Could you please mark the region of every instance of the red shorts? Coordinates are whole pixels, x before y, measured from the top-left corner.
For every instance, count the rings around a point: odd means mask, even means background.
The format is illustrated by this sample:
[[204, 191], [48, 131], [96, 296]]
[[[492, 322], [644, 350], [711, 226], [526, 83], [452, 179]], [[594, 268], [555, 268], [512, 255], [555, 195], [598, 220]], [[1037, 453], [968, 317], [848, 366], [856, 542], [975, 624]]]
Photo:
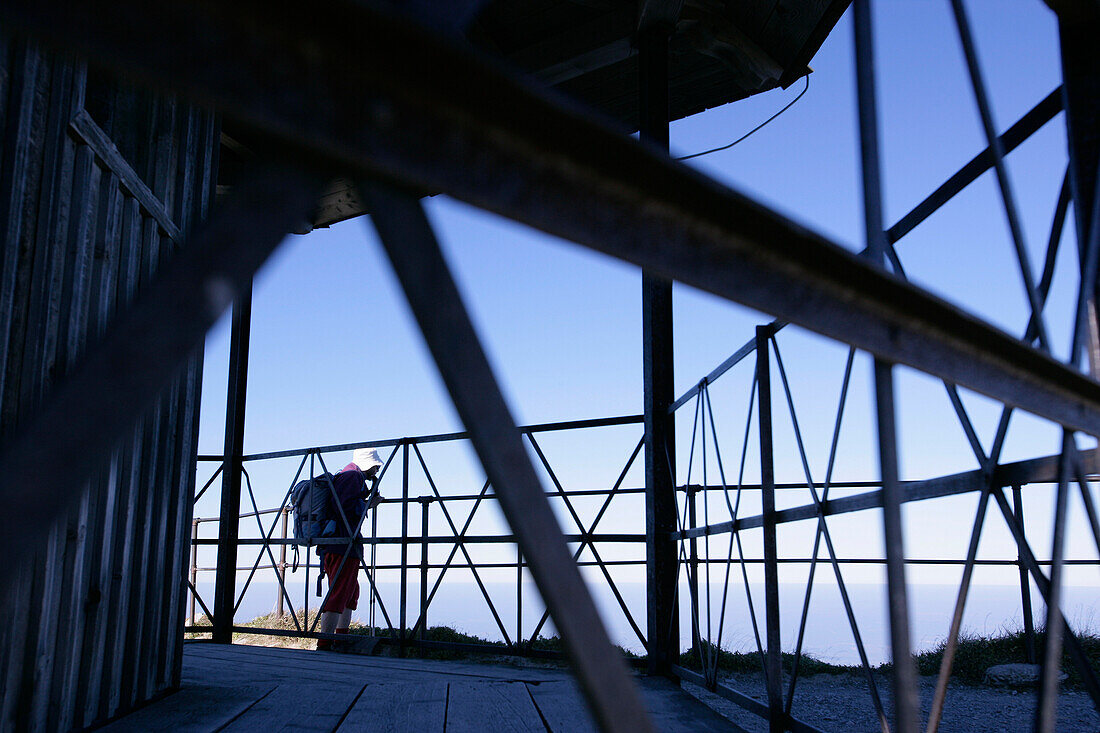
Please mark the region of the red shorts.
[[328, 552], [323, 555], [324, 570], [329, 582], [330, 592], [326, 600], [321, 607], [321, 611], [326, 612], [342, 613], [345, 608], [356, 609], [360, 591], [358, 580], [359, 560], [354, 554], [350, 554], [344, 563], [344, 567], [336, 577], [343, 557], [343, 552]]

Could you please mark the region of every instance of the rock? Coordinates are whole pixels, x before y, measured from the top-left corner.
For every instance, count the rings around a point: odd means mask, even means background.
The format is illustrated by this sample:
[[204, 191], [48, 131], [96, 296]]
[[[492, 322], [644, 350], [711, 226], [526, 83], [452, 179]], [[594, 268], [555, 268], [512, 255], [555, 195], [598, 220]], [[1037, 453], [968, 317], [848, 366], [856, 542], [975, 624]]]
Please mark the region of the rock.
[[[998, 665], [988, 668], [983, 679], [983, 684], [995, 686], [1020, 687], [1037, 686], [1039, 682], [1041, 669], [1040, 665], [1015, 663]], [[1059, 672], [1059, 682], [1065, 681], [1068, 675], [1064, 672]]]

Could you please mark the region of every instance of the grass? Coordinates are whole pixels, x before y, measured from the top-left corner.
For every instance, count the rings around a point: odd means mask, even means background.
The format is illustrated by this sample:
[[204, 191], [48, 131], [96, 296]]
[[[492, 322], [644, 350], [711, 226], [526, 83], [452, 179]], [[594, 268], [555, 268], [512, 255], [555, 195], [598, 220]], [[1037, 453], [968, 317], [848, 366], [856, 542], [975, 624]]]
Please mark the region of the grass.
[[[1023, 663], [1027, 661], [1026, 636], [1022, 630], [1005, 629], [990, 638], [961, 634], [952, 667], [952, 678], [970, 684], [981, 684], [986, 669], [991, 666], [1010, 663]], [[917, 655], [916, 659], [919, 673], [923, 675], [938, 674], [947, 642], [942, 642], [935, 648]], [[1100, 636], [1090, 630], [1076, 634], [1093, 669], [1100, 669]], [[1066, 687], [1078, 689], [1082, 686], [1081, 678], [1076, 666], [1063, 645], [1061, 667], [1068, 675]], [[1035, 636], [1036, 655], [1041, 655], [1046, 641], [1045, 631], [1037, 630]]]
[[[1027, 662], [1026, 637], [1022, 630], [1003, 629], [998, 634], [986, 637], [964, 634], [960, 635], [952, 669], [952, 680], [972, 685], [980, 685], [987, 668], [1000, 664]], [[468, 644], [500, 648], [501, 655], [486, 655], [460, 650], [425, 649], [424, 658], [449, 660], [482, 658], [492, 662], [510, 653], [505, 642], [486, 639], [443, 625], [428, 628], [425, 638], [430, 641]], [[704, 658], [711, 659], [717, 653], [719, 670], [726, 673], [758, 673], [762, 668], [760, 655], [755, 651], [743, 652], [718, 649], [703, 641]], [[316, 640], [280, 635], [235, 633], [233, 642], [251, 645], [311, 649], [315, 648]], [[862, 674], [859, 666], [837, 665], [803, 654], [799, 662], [799, 674], [807, 676], [821, 674], [843, 675]], [[942, 641], [937, 647], [917, 654], [915, 658], [919, 675], [938, 675], [946, 644]], [[296, 628], [291, 616], [272, 613], [254, 619], [239, 626], [283, 630], [293, 632]], [[1078, 633], [1078, 638], [1092, 667], [1100, 670], [1100, 635], [1090, 630]], [[529, 645], [532, 650], [565, 654], [561, 638], [540, 636]], [[1072, 689], [1081, 689], [1081, 678], [1068, 653], [1063, 649], [1062, 669], [1069, 675], [1065, 685]], [[352, 622], [350, 634], [369, 636], [387, 636], [388, 630]], [[702, 670], [696, 650], [692, 649], [680, 654], [679, 664], [687, 669]], [[782, 669], [789, 674], [794, 667], [794, 654], [782, 653]], [[1036, 654], [1041, 654], [1045, 641], [1045, 631], [1036, 630]], [[643, 657], [616, 646], [623, 658], [636, 662]], [[187, 639], [209, 638], [209, 633], [188, 632]], [[875, 667], [876, 672], [887, 674], [892, 666], [887, 663]], [[397, 654], [397, 648], [387, 646], [380, 649], [382, 655]], [[196, 626], [210, 626], [204, 615], [196, 619]], [[313, 626], [317, 612], [310, 612], [306, 627]]]
[[[713, 655], [717, 653], [719, 670], [729, 673], [745, 673], [760, 672], [762, 668], [761, 656], [756, 651], [748, 652], [737, 652], [720, 649], [705, 641], [700, 643], [704, 659], [713, 660]], [[837, 665], [825, 662], [804, 653], [799, 662], [799, 675], [832, 674], [846, 674], [859, 671], [860, 667]], [[699, 656], [693, 648], [680, 654], [680, 666], [690, 669], [701, 670]], [[781, 664], [784, 671], [789, 672], [793, 669], [795, 654], [784, 652], [781, 656]]]
[[[485, 654], [462, 650], [440, 649], [424, 649], [423, 658], [449, 660], [485, 658], [495, 661], [501, 656], [509, 655], [508, 646], [502, 641], [487, 639], [446, 626], [428, 627], [424, 638], [428, 641], [466, 644], [499, 648], [501, 655]], [[235, 632], [233, 636], [233, 643], [250, 645], [289, 648], [314, 649], [317, 642], [313, 639], [260, 633], [256, 634]], [[287, 614], [281, 617], [273, 612], [237, 625], [261, 629], [272, 629], [293, 632], [297, 630], [293, 617]], [[545, 637], [540, 635], [528, 647], [538, 651], [564, 653], [563, 643], [558, 636]], [[372, 627], [353, 621], [349, 630], [352, 635], [388, 637], [390, 630], [380, 627]], [[185, 639], [192, 640], [209, 639], [210, 632], [186, 632]], [[203, 614], [196, 618], [194, 626], [211, 626], [209, 619]], [[382, 646], [379, 653], [384, 656], [398, 653], [396, 647]], [[317, 612], [311, 610], [305, 625], [306, 629], [312, 627], [317, 617]], [[638, 655], [620, 647], [616, 647], [624, 657], [637, 659]], [[420, 654], [413, 647], [409, 654]], [[411, 630], [407, 628], [406, 633], [411, 634]]]
[[[971, 685], [981, 685], [987, 668], [995, 665], [1027, 662], [1027, 640], [1023, 630], [1003, 629], [998, 633], [988, 637], [960, 634], [952, 666], [952, 680]], [[758, 652], [735, 652], [717, 649], [719, 670], [729, 673], [759, 673], [763, 667]], [[862, 674], [861, 667], [831, 664], [804, 654], [799, 663], [799, 675], [832, 674]], [[938, 675], [946, 646], [945, 640], [935, 648], [917, 654], [915, 659], [919, 675]], [[1100, 669], [1100, 636], [1090, 630], [1076, 634], [1093, 669]], [[1082, 689], [1081, 675], [1064, 647], [1061, 667], [1068, 675], [1065, 686], [1071, 689]], [[690, 669], [701, 670], [698, 656], [693, 649], [681, 654], [680, 665]], [[782, 669], [789, 674], [793, 668], [794, 655], [785, 652], [782, 656]], [[1041, 654], [1045, 643], [1045, 632], [1037, 629], [1035, 641], [1036, 654]], [[715, 648], [704, 641], [702, 645], [705, 658], [713, 659]], [[892, 664], [886, 663], [873, 668], [884, 675], [890, 672]]]

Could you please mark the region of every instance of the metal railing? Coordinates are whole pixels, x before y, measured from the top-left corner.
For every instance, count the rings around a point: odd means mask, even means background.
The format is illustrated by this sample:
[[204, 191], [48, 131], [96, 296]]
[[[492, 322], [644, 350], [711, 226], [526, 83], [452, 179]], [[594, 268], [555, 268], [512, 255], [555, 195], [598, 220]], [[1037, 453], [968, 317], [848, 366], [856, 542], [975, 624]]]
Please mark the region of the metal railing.
[[[813, 477], [776, 334], [781, 324], [758, 327], [756, 338], [736, 353], [721, 373], [754, 354], [746, 423], [736, 476], [727, 476], [709, 393], [713, 378], [704, 379], [673, 407], [674, 412], [688, 405], [694, 406], [687, 481], [695, 465], [702, 467], [704, 483], [681, 488], [675, 539], [689, 599], [691, 642], [700, 670], [674, 665], [674, 672], [683, 680], [697, 683], [767, 720], [778, 721], [782, 730], [817, 731], [817, 727], [792, 715], [817, 566], [825, 561], [832, 569], [873, 706], [883, 730], [889, 730], [888, 716], [842, 569], [845, 565], [887, 565], [888, 557], [841, 557], [836, 550], [827, 519], [854, 512], [882, 510], [885, 493], [880, 482], [840, 482], [833, 478], [838, 441], [852, 369], [853, 351], [848, 355], [824, 481]], [[983, 460], [981, 469], [923, 480], [898, 482], [900, 504], [975, 494], [981, 495], [966, 558], [899, 558], [904, 565], [962, 566], [963, 572], [957, 599], [945, 636], [945, 650], [933, 706], [932, 721], [941, 716], [973, 570], [978, 566], [1014, 566], [1018, 573], [1027, 663], [1040, 661], [1031, 595], [1032, 582], [1063, 627], [1067, 648], [1084, 686], [1099, 708], [1097, 674], [1050, 592], [1050, 582], [1041, 569], [1072, 565], [1100, 566], [1100, 558], [1038, 558], [1030, 546], [1024, 523], [1023, 487], [1059, 485], [1059, 455], [997, 465]], [[769, 702], [765, 704], [719, 679], [719, 664], [731, 587], [742, 585]], [[805, 482], [780, 484], [773, 479], [774, 433], [771, 411], [773, 370], [780, 378], [781, 400], [787, 406]], [[780, 641], [779, 566], [793, 564], [809, 566], [794, 649], [784, 648]], [[989, 498], [994, 499], [1016, 546], [1016, 557], [977, 557], [977, 547]], [[779, 557], [776, 532], [782, 525], [816, 521], [811, 557]], [[1088, 479], [1100, 471], [1095, 450], [1076, 452], [1075, 474], [1088, 515], [1094, 516]], [[758, 425], [761, 483], [748, 483], [743, 480], [753, 418]], [[764, 572], [764, 611], [760, 620], [745, 567], [762, 564]], [[799, 488], [810, 495], [812, 503], [777, 510], [776, 491]], [[762, 530], [758, 540], [762, 556], [748, 557], [743, 539], [750, 530]], [[763, 511], [746, 516], [740, 510], [747, 494], [757, 496]], [[711, 518], [710, 493], [720, 494], [727, 518]], [[713, 558], [710, 549], [711, 538], [728, 539], [728, 552]], [[782, 690], [784, 652], [794, 652], [793, 664], [787, 671], [787, 693]], [[717, 464], [720, 483], [706, 484], [706, 465]], [[836, 489], [870, 489], [838, 498], [829, 498]], [[712, 593], [721, 594], [721, 611], [713, 614]], [[698, 497], [704, 497], [704, 521], [699, 525]], [[711, 578], [712, 567], [725, 572], [721, 580]], [[1093, 538], [1100, 553], [1100, 540], [1093, 522]], [[740, 579], [730, 582], [733, 569], [739, 568]], [[892, 597], [899, 589], [888, 582], [887, 591]]]
[[[974, 471], [916, 481], [900, 481], [895, 474], [873, 482], [839, 482], [832, 474], [855, 350], [849, 351], [824, 480], [813, 478], [776, 335], [786, 324], [780, 320], [759, 328], [757, 334], [670, 406], [671, 415], [693, 404], [693, 436], [687, 474], [676, 492], [679, 505], [676, 528], [667, 539], [677, 544], [679, 567], [687, 571], [675, 588], [689, 597], [691, 641], [701, 669], [673, 668], [682, 679], [696, 682], [771, 721], [776, 728], [818, 730], [792, 714], [817, 565], [827, 561], [842, 593], [846, 616], [868, 683], [870, 702], [885, 731], [888, 717], [845, 584], [842, 567], [873, 564], [887, 566], [895, 676], [894, 690], [916, 690], [903, 672], [911, 652], [904, 613], [907, 591], [903, 568], [915, 565], [960, 566], [964, 573], [950, 625], [929, 728], [934, 731], [941, 715], [971, 578], [977, 566], [1014, 566], [1017, 570], [1028, 662], [1043, 660], [1044, 677], [1049, 678], [1058, 635], [1039, 650], [1031, 598], [1032, 583], [1048, 607], [1046, 627], [1061, 631], [1087, 692], [1100, 708], [1100, 683], [1060, 611], [1058, 573], [1067, 565], [1097, 565], [1097, 559], [1064, 557], [1057, 546], [1047, 559], [1036, 556], [1024, 525], [1023, 488], [1030, 485], [1057, 485], [1056, 536], [1065, 530], [1065, 497], [1071, 480], [1077, 483], [1093, 536], [1100, 551], [1100, 531], [1087, 477], [1097, 469], [1095, 454], [1067, 444], [1065, 454], [1002, 465], [1000, 459], [1011, 409], [1005, 408], [989, 451], [982, 444], [953, 382], [944, 382], [947, 395], [980, 468]], [[449, 648], [500, 653], [502, 649], [423, 640], [430, 605], [448, 570], [515, 569], [517, 618], [511, 633], [480, 578], [477, 585], [510, 654], [534, 654], [533, 643], [546, 622], [546, 613], [527, 635], [523, 628], [523, 574], [528, 564], [515, 547], [516, 561], [474, 562], [466, 547], [515, 543], [515, 535], [469, 535], [467, 531], [479, 505], [495, 498], [486, 484], [480, 492], [444, 496], [435, 485], [420, 446], [468, 438], [464, 432], [243, 456], [243, 463], [299, 456], [299, 469], [328, 453], [363, 447], [391, 448], [386, 469], [400, 453], [403, 470], [402, 496], [392, 501], [401, 511], [400, 533], [380, 536], [373, 517], [370, 536], [357, 543], [371, 549], [371, 562], [362, 566], [371, 585], [371, 597], [385, 621], [385, 642], [400, 647]], [[576, 565], [597, 568], [643, 648], [652, 642], [636, 622], [611, 573], [614, 567], [645, 565], [645, 558], [605, 559], [596, 547], [613, 542], [644, 546], [645, 534], [596, 534], [596, 527], [614, 496], [645, 493], [621, 484], [643, 444], [640, 440], [611, 489], [566, 491], [534, 436], [542, 432], [642, 423], [640, 415], [621, 418], [532, 426], [520, 429], [555, 488], [547, 493], [569, 516]], [[744, 457], [749, 431], [747, 423], [739, 475], [731, 481], [718, 458], [720, 484], [692, 481], [696, 430], [703, 436], [698, 447], [706, 467], [708, 431], [710, 450], [717, 455], [719, 444], [709, 392], [713, 383], [751, 355], [757, 360], [751, 385], [748, 424], [756, 415], [760, 440], [761, 482], [743, 482]], [[906, 276], [894, 244], [985, 172], [1002, 165], [1001, 159], [1059, 113], [1062, 90], [1057, 88], [885, 233], [885, 252], [898, 279]], [[905, 558], [900, 540], [900, 505], [966, 494], [980, 496], [966, 558]], [[768, 695], [766, 705], [720, 680], [718, 665], [732, 570], [739, 566]], [[242, 545], [259, 545], [270, 557], [266, 566], [257, 561], [249, 571], [276, 570], [279, 578], [279, 599], [294, 617], [295, 631], [234, 626], [236, 632], [324, 637], [308, 624], [308, 579], [300, 619], [285, 588], [286, 549], [299, 543], [286, 536], [285, 498], [280, 508], [260, 510], [246, 479], [254, 510], [241, 519], [280, 512], [284, 520], [278, 538], [258, 524], [262, 537], [237, 541]], [[898, 523], [887, 539], [884, 557], [841, 557], [834, 546], [827, 522], [837, 515], [868, 510], [885, 512], [882, 524]], [[782, 646], [779, 640], [778, 568], [794, 564], [807, 565], [809, 571], [787, 691], [782, 691]], [[777, 375], [797, 438], [804, 483], [784, 485], [773, 480], [772, 377]], [[1070, 200], [1068, 175], [1057, 203], [1041, 275], [1034, 284], [1034, 305], [1041, 308], [1049, 293]], [[977, 547], [990, 499], [997, 505], [1016, 546], [1016, 557], [978, 558]], [[781, 556], [775, 535], [782, 524], [816, 521], [811, 556]], [[400, 573], [400, 608], [396, 629], [374, 580], [378, 571]], [[762, 624], [758, 618], [748, 586], [747, 566], [763, 566], [765, 594]], [[579, 496], [603, 497], [604, 503], [594, 522], [586, 527], [569, 502]], [[408, 496], [408, 467], [413, 457], [423, 469], [432, 493], [421, 496]], [[777, 510], [774, 492], [788, 489], [809, 491], [812, 503]], [[715, 493], [722, 495], [729, 515], [722, 521], [711, 521], [706, 500], [699, 523], [698, 499]], [[410, 575], [419, 573], [419, 613], [410, 629], [406, 615]], [[196, 548], [218, 543], [198, 536], [199, 519], [195, 525], [190, 581], [193, 599], [198, 571]], [[460, 531], [450, 512], [449, 502], [476, 502]], [[741, 498], [749, 493], [758, 493], [763, 511], [748, 517], [740, 514]], [[761, 529], [761, 552], [751, 557], [744, 552], [743, 536], [754, 529]], [[399, 562], [376, 563], [375, 552], [382, 545], [400, 545]], [[730, 536], [728, 556], [715, 558], [708, 552], [711, 537]], [[717, 586], [724, 599], [714, 627], [710, 602], [699, 602]], [[1039, 338], [1039, 309], [1031, 313], [1024, 331], [1025, 342]], [[445, 563], [430, 562], [429, 546], [442, 544], [453, 547]], [[433, 535], [427, 530], [432, 516], [443, 515], [451, 533]], [[420, 505], [421, 533], [409, 533], [410, 508]], [[893, 414], [893, 397], [890, 391], [879, 394], [879, 408]], [[897, 716], [910, 731], [916, 714], [899, 708]], [[867, 491], [832, 499], [829, 492], [843, 488]], [[710, 569], [725, 571], [722, 583], [711, 582]], [[419, 563], [410, 562], [409, 547], [419, 547]], [[200, 456], [200, 460], [222, 463], [222, 456]], [[199, 493], [199, 497], [217, 479], [219, 468]], [[677, 645], [680, 624], [668, 633]], [[880, 428], [894, 419], [880, 414]], [[579, 560], [587, 547], [594, 559]], [[430, 573], [438, 571], [434, 584], [429, 591]], [[270, 551], [280, 547], [278, 562]], [[891, 381], [879, 374], [879, 385]], [[460, 551], [465, 562], [453, 562]]]
[[[421, 447], [435, 443], [451, 443], [468, 440], [462, 432], [264, 453], [244, 456], [243, 464], [293, 457], [300, 458], [290, 487], [306, 475], [329, 470], [324, 455], [364, 447], [391, 449], [379, 474], [378, 490], [389, 496], [371, 513], [362, 538], [325, 537], [324, 545], [356, 545], [364, 550], [360, 569], [370, 585], [368, 627], [381, 630], [381, 643], [400, 647], [441, 648], [502, 653], [500, 647], [425, 640], [428, 613], [448, 571], [458, 570], [470, 572], [509, 654], [560, 656], [534, 647], [550, 616], [543, 610], [534, 626], [524, 630], [523, 607], [524, 574], [528, 567], [513, 534], [470, 534], [470, 529], [481, 507], [497, 498], [487, 481], [478, 492], [444, 493], [437, 484]], [[599, 548], [606, 545], [645, 547], [645, 533], [598, 532], [614, 498], [644, 494], [644, 489], [623, 486], [642, 449], [641, 439], [634, 443], [612, 487], [603, 489], [565, 489], [537, 436], [544, 433], [635, 425], [642, 422], [640, 415], [526, 426], [519, 428], [554, 488], [545, 494], [571, 516], [574, 526], [564, 537], [575, 546], [574, 559], [579, 567], [598, 569], [624, 617], [644, 649], [646, 637], [612, 575], [611, 567], [645, 566], [644, 549], [636, 558], [604, 559]], [[292, 620], [295, 630], [233, 625], [234, 633], [288, 635], [319, 639], [331, 636], [317, 631], [318, 617], [310, 618], [311, 574], [321, 571], [320, 563], [310, 558], [310, 548], [317, 544], [290, 537], [289, 488], [285, 491], [279, 507], [260, 509], [247, 467], [243, 483], [253, 511], [239, 513], [238, 520], [256, 520], [256, 537], [237, 537], [236, 546], [258, 548], [256, 562], [235, 569], [249, 574], [237, 593], [233, 611], [238, 610], [258, 572], [273, 572], [276, 580], [275, 614]], [[216, 566], [199, 564], [199, 548], [218, 546], [218, 539], [201, 536], [201, 525], [220, 523], [220, 517], [197, 517], [193, 520], [191, 563], [188, 573], [189, 609], [187, 633], [209, 632], [212, 627], [194, 624], [199, 607], [211, 621], [214, 615], [198, 590], [199, 573], [217, 573]], [[480, 571], [515, 569], [515, 626], [504, 620]], [[393, 615], [378, 584], [379, 573], [395, 573], [399, 576], [397, 611]], [[471, 547], [514, 545], [498, 554], [514, 556], [514, 561], [475, 562]], [[603, 499], [592, 521], [584, 522], [573, 504], [579, 499]], [[301, 602], [296, 605], [288, 588], [288, 569], [304, 571]], [[395, 533], [379, 533], [379, 512], [399, 511], [399, 520], [382, 523], [398, 528]], [[413, 623], [409, 624], [410, 575], [419, 587], [419, 603]], [[377, 551], [383, 546], [399, 546], [400, 554], [396, 562], [378, 562]], [[423, 481], [423, 494], [411, 495], [411, 466], [419, 467]], [[195, 496], [201, 499], [223, 471], [220, 464]], [[430, 560], [431, 546], [451, 546], [444, 561]], [[300, 563], [288, 561], [288, 548], [306, 549]], [[448, 531], [434, 534], [429, 530], [433, 522], [443, 521]], [[419, 506], [419, 535], [408, 531]], [[473, 503], [467, 514], [461, 517], [454, 506]], [[200, 462], [221, 462], [220, 456], [202, 455]], [[419, 558], [409, 558], [412, 547], [419, 550]], [[275, 516], [266, 527], [260, 519], [266, 516]], [[395, 479], [391, 467], [401, 466]], [[591, 560], [580, 559], [586, 549]], [[279, 548], [277, 561], [272, 548]]]

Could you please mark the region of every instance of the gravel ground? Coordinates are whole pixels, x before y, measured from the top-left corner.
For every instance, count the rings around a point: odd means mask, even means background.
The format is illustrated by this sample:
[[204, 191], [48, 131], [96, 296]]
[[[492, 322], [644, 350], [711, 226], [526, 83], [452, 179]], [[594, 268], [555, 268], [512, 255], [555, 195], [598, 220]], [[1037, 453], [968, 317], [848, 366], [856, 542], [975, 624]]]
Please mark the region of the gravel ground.
[[[878, 733], [879, 728], [866, 681], [861, 675], [819, 675], [799, 679], [792, 712], [796, 717], [825, 731]], [[1037, 699], [1035, 692], [952, 684], [949, 688], [940, 730], [945, 732], [990, 733], [1031, 730]], [[1057, 731], [1097, 733], [1100, 729], [1100, 718], [1085, 691], [1063, 691], [1059, 699]], [[767, 731], [767, 726], [761, 719], [730, 702], [697, 686], [684, 683], [683, 688], [747, 731]], [[766, 698], [761, 674], [736, 674], [723, 678], [724, 684], [762, 701]], [[935, 684], [935, 677], [921, 677], [922, 716], [928, 715]], [[892, 717], [892, 700], [888, 680], [877, 678], [887, 715]], [[782, 688], [786, 695], [787, 681]]]

